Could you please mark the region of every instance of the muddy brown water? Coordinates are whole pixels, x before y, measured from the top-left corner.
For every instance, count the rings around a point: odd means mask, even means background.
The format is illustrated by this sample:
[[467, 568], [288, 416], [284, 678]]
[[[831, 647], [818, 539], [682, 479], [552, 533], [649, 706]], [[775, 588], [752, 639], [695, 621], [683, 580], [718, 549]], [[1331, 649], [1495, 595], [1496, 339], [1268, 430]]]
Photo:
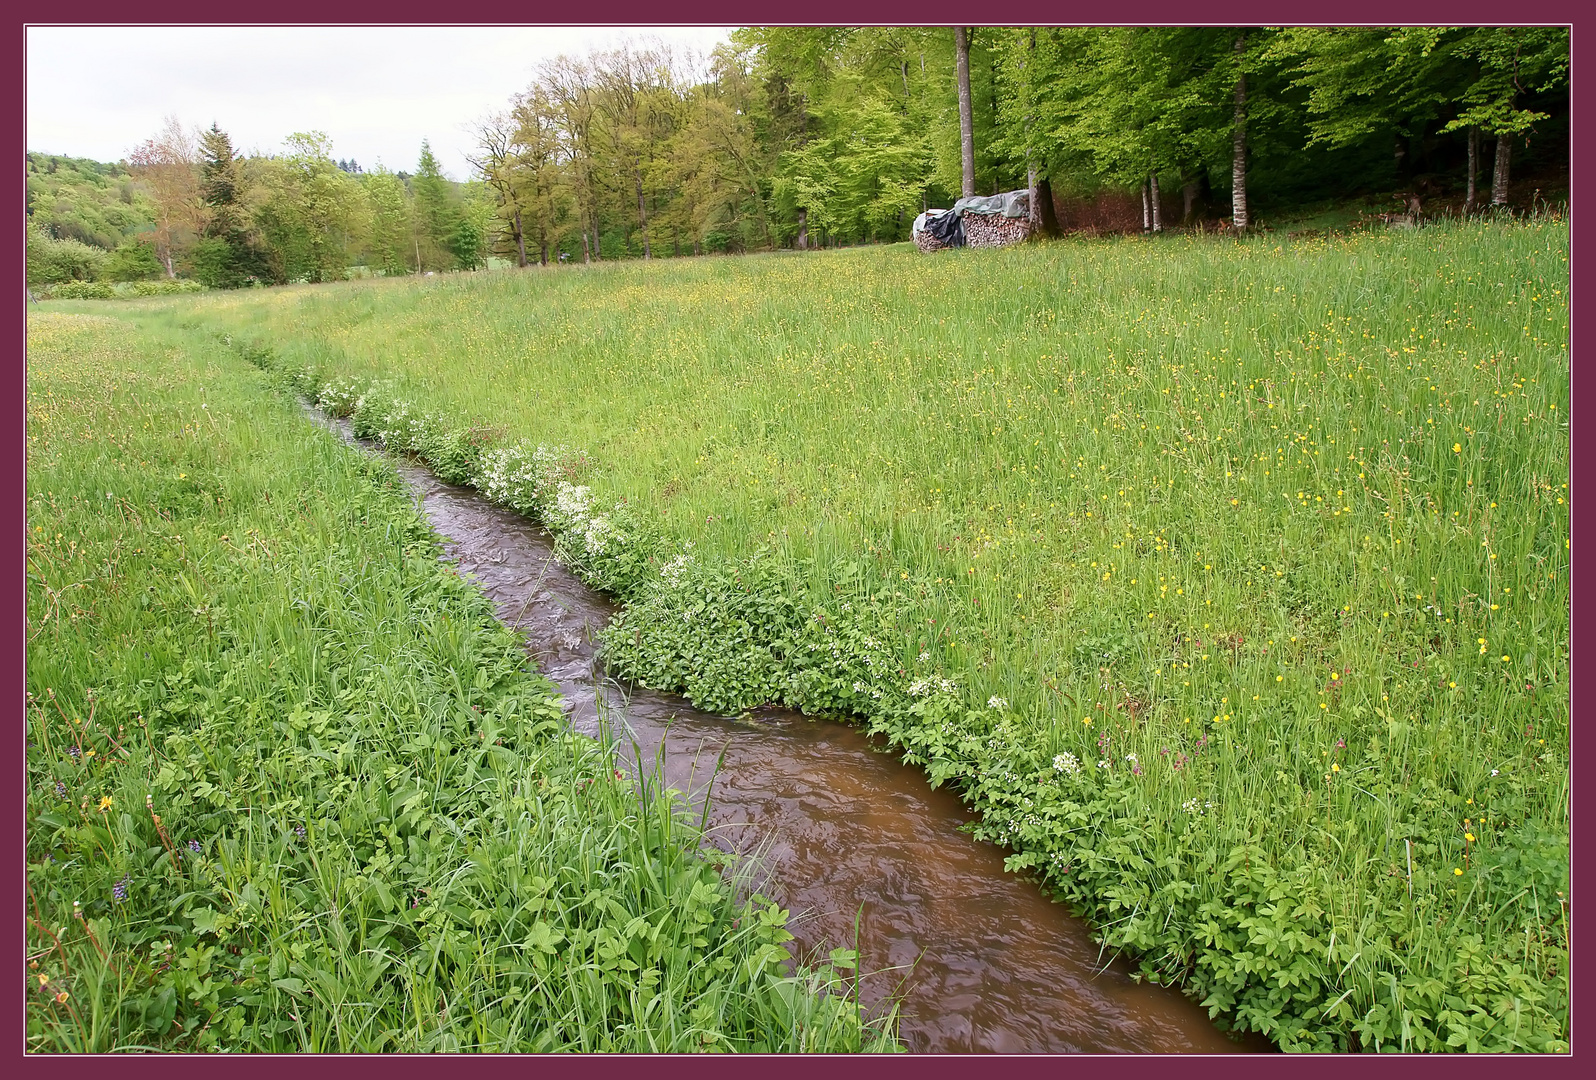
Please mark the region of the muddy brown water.
[[[566, 698], [569, 722], [580, 732], [634, 744], [646, 768], [657, 766], [697, 810], [708, 794], [711, 842], [752, 856], [763, 893], [789, 910], [800, 954], [843, 944], [859, 948], [862, 998], [867, 1008], [898, 994], [901, 1040], [915, 1052], [1046, 1052], [1233, 1053], [1271, 1048], [1256, 1036], [1237, 1042], [1215, 1028], [1202, 1008], [1175, 991], [1133, 981], [1127, 964], [1102, 952], [1083, 924], [1029, 881], [1004, 871], [1002, 851], [960, 830], [973, 816], [952, 792], [932, 789], [923, 775], [853, 727], [769, 707], [735, 719], [700, 712], [676, 695], [618, 683], [604, 675], [592, 637], [617, 609], [554, 559], [551, 536], [539, 526], [407, 461], [394, 461], [458, 568], [481, 585], [503, 621], [524, 634], [530, 655]], [[311, 414], [353, 443], [349, 424]]]

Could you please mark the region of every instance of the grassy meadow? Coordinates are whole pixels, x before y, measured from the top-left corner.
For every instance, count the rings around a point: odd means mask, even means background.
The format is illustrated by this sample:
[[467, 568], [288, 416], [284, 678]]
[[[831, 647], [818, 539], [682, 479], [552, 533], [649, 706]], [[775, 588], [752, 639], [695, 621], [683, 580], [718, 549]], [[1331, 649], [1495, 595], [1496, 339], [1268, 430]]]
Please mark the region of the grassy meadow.
[[1158, 981], [1180, 984], [1229, 1024], [1263, 1032], [1287, 1049], [1566, 1050], [1568, 817], [1568, 228], [1552, 218], [1293, 240], [1181, 238], [1075, 241], [924, 257], [908, 246], [355, 283], [133, 303], [118, 310], [221, 339], [364, 430], [550, 525], [570, 563], [627, 603], [606, 641], [613, 670], [730, 713], [770, 700], [870, 724], [981, 812], [980, 830]]
[[439, 559], [440, 546], [391, 467], [305, 422], [296, 405], [233, 352], [203, 337], [109, 317], [42, 312], [28, 318], [27, 483], [26, 1032], [29, 1051], [840, 1050], [893, 1046], [888, 1024], [865, 1026], [832, 966], [788, 975], [786, 913], [748, 893], [737, 866], [707, 861], [697, 829], [662, 799], [641, 793], [605, 747], [565, 730], [553, 685], [528, 669], [519, 638], [494, 620], [487, 600]]

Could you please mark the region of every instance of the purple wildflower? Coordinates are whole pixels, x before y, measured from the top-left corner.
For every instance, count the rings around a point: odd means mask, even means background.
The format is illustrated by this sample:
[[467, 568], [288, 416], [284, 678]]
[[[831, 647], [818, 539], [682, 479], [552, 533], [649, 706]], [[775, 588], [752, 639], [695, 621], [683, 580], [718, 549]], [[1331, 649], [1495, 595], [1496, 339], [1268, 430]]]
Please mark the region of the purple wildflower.
[[202, 846], [198, 840], [191, 840], [186, 844], [189, 850], [197, 854], [202, 851]]
[[113, 885], [113, 894], [115, 902], [121, 902], [127, 900], [127, 889], [130, 879], [130, 875], [126, 875], [120, 880]]

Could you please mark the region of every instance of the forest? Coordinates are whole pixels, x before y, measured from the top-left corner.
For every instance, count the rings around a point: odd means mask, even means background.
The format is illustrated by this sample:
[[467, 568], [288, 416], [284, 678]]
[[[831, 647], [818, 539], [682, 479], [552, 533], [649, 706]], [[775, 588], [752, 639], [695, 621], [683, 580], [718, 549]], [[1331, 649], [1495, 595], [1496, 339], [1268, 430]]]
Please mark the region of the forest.
[[218, 288], [477, 268], [904, 241], [916, 214], [966, 195], [1030, 188], [1038, 232], [1269, 228], [1272, 222], [1310, 220], [1333, 207], [1454, 214], [1551, 204], [1567, 196], [1569, 35], [1566, 27], [1410, 28], [861, 28], [751, 27], [702, 58], [647, 40], [541, 63], [527, 89], [475, 123], [473, 174], [462, 182], [446, 176], [425, 140], [412, 174], [340, 159], [322, 131], [292, 133], [274, 155], [240, 155], [220, 123], [191, 130], [174, 117], [114, 166], [35, 153], [28, 156], [28, 276], [30, 284], [184, 278]]

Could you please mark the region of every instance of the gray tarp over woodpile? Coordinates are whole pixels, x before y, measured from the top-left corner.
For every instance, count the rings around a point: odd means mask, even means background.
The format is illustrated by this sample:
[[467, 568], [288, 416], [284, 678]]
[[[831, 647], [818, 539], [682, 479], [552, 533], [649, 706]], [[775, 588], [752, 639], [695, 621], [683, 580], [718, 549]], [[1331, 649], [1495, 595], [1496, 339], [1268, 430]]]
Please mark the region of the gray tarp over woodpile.
[[1028, 190], [1017, 190], [990, 196], [975, 196], [962, 198], [955, 203], [952, 212], [962, 215], [990, 215], [997, 214], [1007, 218], [1029, 218]]

